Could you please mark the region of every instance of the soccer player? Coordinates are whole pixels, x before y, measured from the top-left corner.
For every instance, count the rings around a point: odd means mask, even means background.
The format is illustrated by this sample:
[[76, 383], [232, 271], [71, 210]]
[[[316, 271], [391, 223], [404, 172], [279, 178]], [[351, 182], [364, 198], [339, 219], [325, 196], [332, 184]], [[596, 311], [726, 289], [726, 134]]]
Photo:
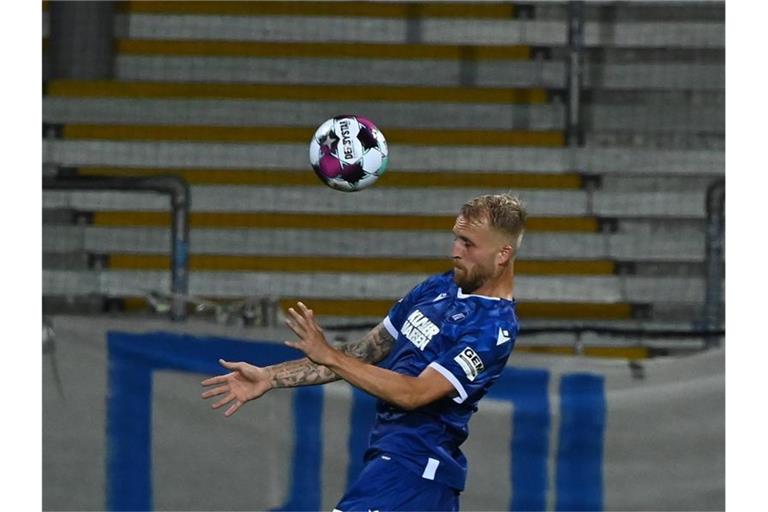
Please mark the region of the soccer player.
[[[464, 488], [468, 462], [459, 448], [468, 435], [468, 423], [480, 400], [501, 373], [514, 346], [518, 325], [513, 296], [514, 263], [524, 232], [526, 213], [518, 198], [505, 194], [480, 196], [463, 205], [453, 228], [452, 271], [430, 277], [393, 305], [386, 318], [359, 342], [330, 346], [312, 311], [299, 301], [296, 309], [290, 307], [286, 322], [299, 339], [284, 343], [305, 353], [305, 358], [261, 368], [242, 362], [219, 361], [230, 373], [204, 380], [203, 398], [220, 397], [212, 406], [215, 410], [229, 404], [224, 416], [232, 415], [246, 402], [257, 398], [272, 389], [325, 383], [342, 379], [378, 398], [377, 415], [361, 475], [337, 504], [336, 510], [458, 510], [460, 493]], [[387, 358], [381, 367], [374, 365]]]

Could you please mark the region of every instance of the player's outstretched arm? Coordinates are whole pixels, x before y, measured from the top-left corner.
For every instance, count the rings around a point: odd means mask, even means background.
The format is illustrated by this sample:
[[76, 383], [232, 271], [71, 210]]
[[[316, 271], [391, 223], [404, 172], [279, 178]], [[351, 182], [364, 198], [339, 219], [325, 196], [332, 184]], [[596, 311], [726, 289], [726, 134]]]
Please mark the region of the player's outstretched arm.
[[[290, 361], [267, 367], [271, 374], [271, 383], [277, 388], [321, 384], [339, 380], [341, 378], [328, 368], [314, 362], [308, 358]], [[374, 364], [384, 359], [389, 353], [395, 341], [382, 323], [380, 323], [359, 341], [344, 344], [334, 343], [335, 348], [347, 355], [368, 363]]]
[[287, 345], [302, 351], [314, 362], [328, 368], [341, 378], [353, 385], [383, 400], [408, 410], [417, 408], [447, 396], [455, 396], [456, 391], [450, 381], [437, 371], [428, 367], [416, 378], [369, 364], [355, 357], [351, 357], [327, 343], [322, 329], [316, 321], [313, 312], [299, 301], [297, 311], [292, 308], [287, 309], [292, 318], [286, 320], [287, 324], [298, 337], [299, 341], [285, 341]]
[[[232, 416], [245, 402], [258, 398], [271, 389], [329, 383], [341, 379], [333, 371], [306, 358], [302, 358], [262, 368], [243, 362], [230, 362], [219, 360], [220, 364], [232, 372], [202, 381], [202, 385], [210, 387], [201, 394], [203, 399], [221, 396], [211, 407], [217, 409], [227, 404], [231, 403], [224, 416]], [[394, 340], [381, 322], [359, 341], [345, 344], [339, 344], [335, 347], [344, 354], [368, 363], [376, 363], [384, 359], [391, 350]]]

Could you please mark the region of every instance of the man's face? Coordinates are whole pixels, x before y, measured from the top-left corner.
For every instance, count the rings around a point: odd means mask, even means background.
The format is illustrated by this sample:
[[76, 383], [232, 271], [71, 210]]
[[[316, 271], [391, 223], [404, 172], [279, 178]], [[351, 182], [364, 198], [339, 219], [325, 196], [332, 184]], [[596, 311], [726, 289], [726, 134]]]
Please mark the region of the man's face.
[[452, 258], [454, 266], [454, 280], [464, 293], [473, 293], [497, 273], [496, 257], [500, 248], [500, 241], [489, 225], [488, 219], [469, 221], [459, 214], [453, 227], [454, 239], [452, 253]]

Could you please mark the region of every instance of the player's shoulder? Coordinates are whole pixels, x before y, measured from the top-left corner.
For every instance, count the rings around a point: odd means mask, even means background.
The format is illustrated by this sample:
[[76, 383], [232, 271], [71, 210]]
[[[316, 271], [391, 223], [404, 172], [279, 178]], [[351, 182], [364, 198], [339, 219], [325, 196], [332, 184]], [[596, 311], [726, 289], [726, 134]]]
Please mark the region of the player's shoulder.
[[480, 349], [486, 351], [490, 350], [503, 352], [511, 349], [514, 344], [519, 328], [514, 308], [514, 304], [510, 301], [505, 301], [494, 308], [476, 307], [468, 317], [461, 330], [464, 332], [464, 336]]
[[454, 285], [453, 272], [454, 271], [451, 270], [438, 274], [433, 275], [427, 278], [423, 283], [428, 283], [433, 286], [437, 286], [448, 287]]
[[418, 294], [424, 296], [433, 294], [438, 295], [445, 292], [446, 296], [455, 285], [452, 276], [452, 270], [444, 273], [433, 275], [427, 278], [416, 286], [414, 289]]

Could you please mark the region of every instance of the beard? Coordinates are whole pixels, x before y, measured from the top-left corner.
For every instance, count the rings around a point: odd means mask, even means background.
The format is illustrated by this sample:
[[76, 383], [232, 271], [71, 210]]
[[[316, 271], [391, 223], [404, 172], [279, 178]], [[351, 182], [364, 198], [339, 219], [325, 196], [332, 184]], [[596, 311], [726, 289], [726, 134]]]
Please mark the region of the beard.
[[466, 294], [470, 294], [479, 288], [488, 281], [492, 274], [491, 272], [486, 272], [481, 268], [476, 266], [472, 271], [470, 271], [462, 267], [455, 267], [453, 277], [454, 281], [461, 289], [462, 293]]

